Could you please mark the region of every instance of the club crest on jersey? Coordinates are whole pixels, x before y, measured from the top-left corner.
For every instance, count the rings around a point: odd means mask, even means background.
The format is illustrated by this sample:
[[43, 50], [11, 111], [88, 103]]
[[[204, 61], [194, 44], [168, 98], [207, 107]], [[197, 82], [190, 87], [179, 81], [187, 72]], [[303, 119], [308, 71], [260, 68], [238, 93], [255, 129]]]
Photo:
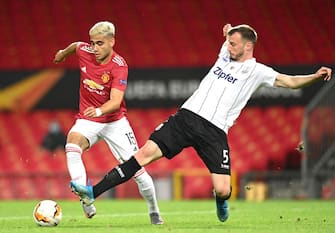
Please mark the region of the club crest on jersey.
[[107, 83], [110, 79], [109, 75], [106, 73], [104, 73], [101, 77], [101, 79], [103, 83]]

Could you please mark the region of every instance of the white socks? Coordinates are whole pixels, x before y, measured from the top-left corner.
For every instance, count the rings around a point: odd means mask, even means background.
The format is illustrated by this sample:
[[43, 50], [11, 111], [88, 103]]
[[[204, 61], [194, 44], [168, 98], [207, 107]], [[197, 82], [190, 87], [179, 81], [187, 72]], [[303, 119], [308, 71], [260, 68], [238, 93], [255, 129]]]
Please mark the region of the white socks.
[[134, 177], [134, 179], [138, 185], [139, 191], [143, 198], [147, 201], [149, 214], [154, 212], [159, 213], [159, 208], [157, 202], [154, 184], [152, 179], [150, 175], [146, 172], [144, 168], [143, 168], [136, 173], [143, 173], [136, 176], [137, 174]]
[[65, 149], [67, 160], [67, 165], [69, 173], [70, 173], [71, 179], [82, 185], [86, 185], [86, 170], [83, 163], [81, 155], [82, 155], [82, 149], [78, 145], [71, 143], [67, 143], [65, 147]]
[[[66, 143], [65, 149], [67, 160], [67, 164], [68, 170], [72, 180], [76, 181], [77, 183], [82, 185], [86, 185], [87, 178], [86, 174], [86, 170], [81, 157], [82, 153], [81, 149], [78, 145], [71, 143]], [[138, 186], [139, 191], [142, 196], [146, 201], [148, 205], [148, 210], [150, 214], [154, 212], [159, 213], [159, 208], [157, 202], [155, 189], [153, 181], [151, 176], [146, 172], [144, 167], [135, 174], [134, 179]]]

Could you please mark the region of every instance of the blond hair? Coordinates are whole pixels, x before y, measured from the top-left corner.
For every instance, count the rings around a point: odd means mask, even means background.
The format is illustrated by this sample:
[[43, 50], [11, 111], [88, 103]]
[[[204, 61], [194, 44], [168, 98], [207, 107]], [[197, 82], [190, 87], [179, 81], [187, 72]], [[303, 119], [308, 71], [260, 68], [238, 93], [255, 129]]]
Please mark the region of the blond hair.
[[91, 36], [95, 36], [101, 34], [105, 36], [112, 37], [116, 36], [115, 35], [115, 27], [113, 23], [106, 21], [102, 21], [97, 23], [89, 30], [89, 35]]

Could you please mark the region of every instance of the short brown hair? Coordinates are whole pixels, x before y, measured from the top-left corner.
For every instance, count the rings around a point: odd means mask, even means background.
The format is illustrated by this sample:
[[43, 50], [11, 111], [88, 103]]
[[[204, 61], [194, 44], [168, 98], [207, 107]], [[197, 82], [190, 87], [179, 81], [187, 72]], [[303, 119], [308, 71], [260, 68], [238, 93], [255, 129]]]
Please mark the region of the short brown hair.
[[254, 44], [256, 44], [257, 40], [257, 34], [255, 30], [250, 26], [245, 24], [241, 24], [243, 25], [240, 25], [233, 27], [228, 31], [228, 35], [230, 36], [237, 32], [241, 34], [242, 38], [251, 42]]

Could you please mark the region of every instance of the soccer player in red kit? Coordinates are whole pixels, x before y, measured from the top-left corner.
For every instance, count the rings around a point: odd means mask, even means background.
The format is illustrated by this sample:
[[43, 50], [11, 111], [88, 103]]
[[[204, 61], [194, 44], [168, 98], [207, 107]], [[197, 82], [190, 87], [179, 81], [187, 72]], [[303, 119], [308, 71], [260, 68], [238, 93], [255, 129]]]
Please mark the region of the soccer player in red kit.
[[[113, 50], [115, 42], [115, 27], [111, 22], [103, 21], [95, 24], [89, 31], [90, 39], [90, 44], [83, 42], [76, 42], [72, 43], [64, 49], [57, 51], [53, 62], [58, 63], [64, 61], [66, 57], [76, 53], [79, 61], [80, 73], [80, 91], [79, 112], [75, 123], [67, 135], [67, 142], [65, 148], [67, 159], [67, 164], [71, 179], [82, 185], [86, 185], [87, 180], [85, 167], [81, 156], [83, 152], [92, 146], [101, 139], [107, 143], [112, 153], [120, 163], [127, 161], [138, 149], [138, 145], [132, 129], [127, 118], [127, 112], [124, 99], [124, 95], [127, 85], [128, 67], [124, 59]], [[163, 224], [158, 207], [153, 181], [150, 175], [142, 168], [133, 176], [137, 184], [141, 194], [147, 202], [150, 219], [152, 224]], [[96, 207], [92, 204], [88, 205], [81, 201], [85, 215], [89, 218], [93, 217], [96, 213]]]

